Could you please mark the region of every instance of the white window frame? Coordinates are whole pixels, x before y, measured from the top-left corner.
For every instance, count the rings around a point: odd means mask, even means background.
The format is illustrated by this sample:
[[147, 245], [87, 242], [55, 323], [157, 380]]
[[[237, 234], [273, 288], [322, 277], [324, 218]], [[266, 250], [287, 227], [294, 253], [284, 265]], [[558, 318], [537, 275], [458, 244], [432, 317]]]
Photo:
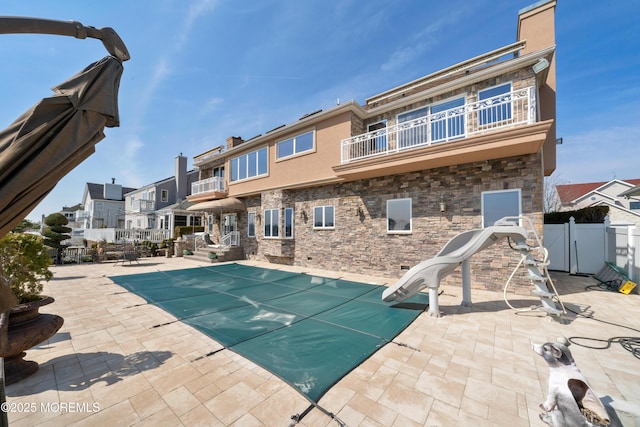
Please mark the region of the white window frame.
[[[230, 182], [239, 182], [251, 179], [268, 175], [269, 165], [269, 154], [268, 147], [262, 147], [258, 149], [230, 159]], [[265, 161], [265, 169], [262, 173], [260, 170], [260, 153], [264, 151]], [[253, 165], [250, 164], [249, 160], [255, 154], [255, 174], [250, 174]], [[244, 176], [240, 178], [240, 170], [244, 168]]]
[[[292, 208], [285, 208], [284, 210], [283, 223], [283, 237], [287, 239], [293, 239], [294, 237], [295, 220], [294, 209]], [[291, 220], [291, 227], [290, 232], [288, 235], [287, 230], [287, 220], [288, 214]]]
[[[514, 90], [512, 81], [507, 81], [486, 88], [478, 91], [478, 103], [508, 93], [512, 93]], [[488, 127], [493, 127], [497, 124], [508, 122], [513, 119], [514, 115], [513, 106], [513, 98], [509, 103], [507, 117], [501, 118], [500, 120], [489, 117], [490, 113], [488, 109], [480, 109], [478, 112], [478, 124], [481, 128]], [[482, 99], [482, 94], [493, 89], [508, 85], [509, 85], [509, 91], [490, 97]]]
[[[413, 215], [412, 208], [412, 198], [402, 198], [400, 199], [391, 199], [387, 200], [387, 208], [386, 212], [387, 222], [387, 234], [412, 234], [412, 219]], [[398, 230], [394, 229], [393, 230], [389, 228], [389, 213], [391, 209], [389, 205], [400, 202], [404, 203], [408, 201], [409, 203], [409, 222], [408, 220], [409, 230], [403, 229]]]
[[[250, 238], [255, 238], [256, 236], [256, 213], [254, 212], [248, 212], [247, 225], [247, 236]], [[251, 227], [253, 224], [253, 234], [251, 231]]]
[[[272, 209], [264, 209], [263, 214], [263, 224], [264, 222], [263, 231], [263, 237], [267, 239], [276, 239], [280, 237], [280, 213], [279, 209], [276, 208]], [[267, 224], [267, 216], [269, 216], [269, 222], [270, 226], [269, 231], [269, 235], [265, 232]], [[277, 214], [276, 215], [275, 222], [273, 217], [273, 213]], [[274, 223], [275, 225], [275, 235], [274, 232]]]
[[[286, 159], [297, 156], [301, 154], [312, 152], [315, 150], [316, 144], [316, 139], [315, 130], [310, 130], [310, 131], [299, 134], [293, 137], [282, 140], [277, 142], [276, 147], [276, 159], [281, 160]], [[302, 150], [298, 150], [297, 141], [299, 138], [309, 134], [311, 134], [312, 143], [310, 148]], [[285, 155], [280, 155], [280, 149], [281, 145], [291, 140], [292, 146], [292, 153]]]
[[[322, 205], [320, 206], [315, 206], [313, 213], [313, 229], [335, 229], [335, 220], [336, 214], [334, 205]], [[325, 221], [327, 208], [331, 208], [333, 212], [333, 225], [327, 226]], [[322, 225], [316, 227], [316, 209], [322, 209]]]
[[[495, 221], [496, 221], [503, 217], [508, 216], [522, 216], [522, 192], [520, 188], [514, 188], [516, 189], [511, 189], [491, 191], [485, 191], [481, 193], [481, 214], [482, 224], [483, 228], [494, 225]], [[505, 214], [495, 218], [495, 220], [491, 223], [487, 225], [487, 219], [485, 217], [486, 206], [487, 200], [485, 200], [485, 196], [495, 195], [500, 193], [504, 194], [509, 193], [513, 193], [517, 194], [518, 213], [505, 212]], [[521, 225], [521, 220], [519, 220], [517, 225]], [[491, 218], [492, 221], [494, 218]]]
[[168, 202], [168, 190], [166, 189], [162, 189], [161, 192], [161, 201], [164, 202]]

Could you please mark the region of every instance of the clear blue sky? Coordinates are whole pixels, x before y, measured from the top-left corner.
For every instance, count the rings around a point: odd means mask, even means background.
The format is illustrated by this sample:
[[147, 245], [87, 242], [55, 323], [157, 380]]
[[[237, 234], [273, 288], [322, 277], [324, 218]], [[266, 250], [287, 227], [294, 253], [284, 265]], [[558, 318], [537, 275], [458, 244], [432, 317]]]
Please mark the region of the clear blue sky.
[[[115, 28], [127, 45], [133, 59], [126, 62], [120, 90], [120, 127], [106, 130], [107, 137], [97, 145], [95, 154], [73, 170], [29, 216], [32, 220], [80, 202], [86, 182], [105, 183], [113, 177], [124, 186], [137, 187], [174, 175], [174, 157], [182, 152], [191, 163], [193, 156], [223, 143], [231, 134], [249, 138], [298, 119], [301, 115], [352, 99], [362, 103], [369, 96], [515, 41], [518, 10], [536, 2], [532, 0], [448, 0], [443, 2], [398, 0], [260, 0], [238, 1], [186, 0], [85, 1], [3, 0], [0, 14], [77, 21], [90, 26]], [[557, 181], [571, 183], [640, 178], [640, 45], [640, 1], [558, 0], [556, 14], [558, 135], [565, 143], [558, 147]], [[0, 35], [1, 81], [0, 128], [4, 128], [38, 100], [51, 94], [50, 89], [106, 54], [99, 40], [43, 35]]]

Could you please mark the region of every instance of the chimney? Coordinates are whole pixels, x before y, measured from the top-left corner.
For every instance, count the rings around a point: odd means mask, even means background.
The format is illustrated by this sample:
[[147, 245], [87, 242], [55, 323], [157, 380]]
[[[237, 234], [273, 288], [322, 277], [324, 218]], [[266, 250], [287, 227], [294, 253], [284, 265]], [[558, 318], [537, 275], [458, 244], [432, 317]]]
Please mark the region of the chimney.
[[180, 153], [175, 160], [175, 171], [176, 193], [176, 202], [185, 199], [188, 194], [187, 167], [187, 158]]
[[235, 147], [245, 142], [241, 137], [237, 136], [232, 136], [227, 138], [226, 143], [227, 141], [227, 149], [230, 149]]

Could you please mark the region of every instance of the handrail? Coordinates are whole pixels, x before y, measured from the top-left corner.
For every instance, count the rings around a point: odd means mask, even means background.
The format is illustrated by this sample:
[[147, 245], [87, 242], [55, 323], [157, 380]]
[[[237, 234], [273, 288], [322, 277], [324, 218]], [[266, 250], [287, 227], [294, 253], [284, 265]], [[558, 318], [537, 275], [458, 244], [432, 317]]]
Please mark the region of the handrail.
[[341, 141], [341, 164], [353, 161], [397, 152], [461, 139], [473, 135], [524, 124], [530, 124], [536, 121], [536, 94], [534, 85], [478, 101], [472, 102], [443, 111], [427, 113], [427, 115], [369, 132], [346, 138]]

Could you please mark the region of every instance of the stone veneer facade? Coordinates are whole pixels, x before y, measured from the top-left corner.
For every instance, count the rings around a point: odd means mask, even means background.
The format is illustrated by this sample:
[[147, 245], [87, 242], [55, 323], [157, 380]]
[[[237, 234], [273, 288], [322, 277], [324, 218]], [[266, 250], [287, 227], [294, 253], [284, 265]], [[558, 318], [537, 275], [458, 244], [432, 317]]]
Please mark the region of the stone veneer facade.
[[[462, 232], [481, 227], [481, 192], [509, 189], [521, 189], [522, 212], [531, 212], [537, 231], [541, 236], [543, 178], [541, 154], [531, 155], [471, 163], [396, 175], [303, 189], [265, 191], [261, 195], [244, 199], [249, 212], [256, 212], [257, 219], [255, 239], [247, 237], [247, 214], [242, 212], [239, 217], [239, 229], [241, 233], [241, 244], [248, 259], [376, 275], [397, 279], [409, 268], [435, 255], [449, 239]], [[501, 290], [519, 259], [518, 253], [510, 249], [506, 240], [471, 257], [472, 287]], [[281, 219], [285, 208], [294, 207], [295, 226], [293, 239], [275, 238], [263, 238], [261, 218], [265, 209], [280, 208]], [[412, 198], [412, 234], [387, 234], [386, 201], [398, 198]], [[313, 207], [332, 204], [335, 208], [335, 229], [313, 229]], [[514, 290], [527, 295], [532, 288], [523, 273], [514, 278]], [[459, 269], [442, 282], [461, 284], [461, 277]], [[448, 205], [444, 213], [440, 212], [439, 205], [441, 199]]]

